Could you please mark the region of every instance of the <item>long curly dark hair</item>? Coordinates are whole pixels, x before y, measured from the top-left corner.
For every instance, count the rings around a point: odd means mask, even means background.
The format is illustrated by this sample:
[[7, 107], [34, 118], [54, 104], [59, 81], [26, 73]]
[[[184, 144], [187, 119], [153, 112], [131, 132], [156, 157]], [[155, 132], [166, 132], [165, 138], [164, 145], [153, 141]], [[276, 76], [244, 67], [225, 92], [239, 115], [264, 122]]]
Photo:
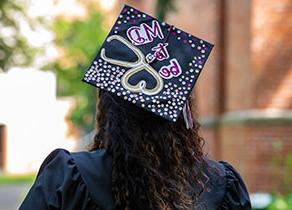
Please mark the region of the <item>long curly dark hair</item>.
[[204, 142], [203, 138], [199, 136], [198, 131], [200, 126], [198, 122], [194, 120], [194, 128], [188, 130], [185, 125], [182, 114], [175, 123], [159, 117], [152, 113], [126, 101], [120, 97], [106, 91], [100, 90], [97, 119], [97, 125], [98, 131], [94, 138], [94, 144], [92, 150], [100, 148], [106, 148], [107, 152], [113, 157], [112, 180], [112, 190], [117, 210], [186, 210], [193, 209], [196, 203], [197, 198], [204, 188], [200, 167], [204, 162], [204, 154], [202, 150]]

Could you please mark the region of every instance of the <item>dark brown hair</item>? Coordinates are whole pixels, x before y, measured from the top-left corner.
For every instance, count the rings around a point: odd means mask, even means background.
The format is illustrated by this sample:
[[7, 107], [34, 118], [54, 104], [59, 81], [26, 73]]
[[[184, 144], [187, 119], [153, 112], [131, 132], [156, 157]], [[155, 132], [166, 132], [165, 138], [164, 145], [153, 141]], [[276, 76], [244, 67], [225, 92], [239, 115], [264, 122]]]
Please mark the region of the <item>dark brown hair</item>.
[[204, 161], [204, 155], [202, 149], [204, 141], [199, 135], [198, 132], [200, 126], [198, 122], [194, 120], [194, 128], [187, 130], [181, 113], [176, 123], [164, 119], [135, 105], [130, 103], [119, 97], [106, 91], [101, 90], [99, 99], [97, 119], [97, 123], [98, 131], [94, 139], [94, 145], [92, 149], [105, 148], [113, 158], [112, 179], [112, 190], [117, 210], [147, 210], [151, 209], [160, 210], [185, 210], [193, 209], [199, 194], [203, 191], [204, 187], [201, 180], [200, 167]]

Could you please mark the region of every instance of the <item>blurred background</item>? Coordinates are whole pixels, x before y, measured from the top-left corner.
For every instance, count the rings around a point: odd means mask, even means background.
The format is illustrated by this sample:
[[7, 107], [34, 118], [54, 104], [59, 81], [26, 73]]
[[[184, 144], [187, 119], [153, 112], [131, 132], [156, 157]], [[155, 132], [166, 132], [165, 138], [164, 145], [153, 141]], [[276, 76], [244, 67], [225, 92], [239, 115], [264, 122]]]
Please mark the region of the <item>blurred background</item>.
[[94, 132], [95, 124], [96, 89], [80, 81], [84, 72], [94, 57], [114, 22], [124, 3], [128, 4], [168, 22], [194, 35], [214, 43], [215, 47], [193, 92], [196, 107], [194, 111], [201, 125], [201, 134], [206, 140], [205, 150], [212, 158], [228, 161], [236, 167], [243, 177], [251, 194], [254, 209], [285, 210], [292, 209], [292, 1], [288, 0], [133, 0], [129, 1], [113, 0], [0, 0], [0, 186], [0, 210], [12, 210], [17, 208], [33, 182], [35, 174], [44, 158], [53, 150], [60, 147], [72, 151], [86, 150]]

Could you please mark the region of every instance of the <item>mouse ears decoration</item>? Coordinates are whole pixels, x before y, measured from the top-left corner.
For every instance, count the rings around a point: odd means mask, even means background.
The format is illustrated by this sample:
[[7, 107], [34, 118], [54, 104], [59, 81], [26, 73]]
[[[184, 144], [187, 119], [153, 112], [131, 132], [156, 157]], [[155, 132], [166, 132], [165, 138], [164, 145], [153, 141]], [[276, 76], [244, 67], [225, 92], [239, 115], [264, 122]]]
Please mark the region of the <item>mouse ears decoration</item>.
[[150, 111], [159, 116], [175, 122], [183, 109], [186, 107], [186, 102], [213, 47], [213, 45], [204, 40], [198, 38], [164, 22], [162, 22], [132, 7], [125, 5], [97, 55], [89, 67], [84, 76], [83, 81], [99, 88], [106, 90], [124, 98], [124, 99]]

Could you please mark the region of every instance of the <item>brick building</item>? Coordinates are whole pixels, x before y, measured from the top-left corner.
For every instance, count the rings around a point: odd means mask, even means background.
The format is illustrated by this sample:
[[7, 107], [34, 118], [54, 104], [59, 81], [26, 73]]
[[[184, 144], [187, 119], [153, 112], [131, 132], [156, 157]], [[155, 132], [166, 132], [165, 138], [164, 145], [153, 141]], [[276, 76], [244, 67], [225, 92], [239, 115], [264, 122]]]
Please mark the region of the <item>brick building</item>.
[[[200, 77], [193, 93], [197, 106], [195, 111], [198, 115], [202, 126], [201, 134], [206, 140], [206, 151], [216, 159], [223, 159], [233, 164], [239, 171], [247, 182], [248, 187], [251, 192], [260, 191], [275, 191], [280, 190], [284, 191], [292, 189], [292, 46], [292, 2], [287, 0], [175, 0], [176, 11], [168, 14], [167, 21], [188, 32], [215, 43], [215, 48]], [[155, 0], [134, 0], [125, 2], [150, 14], [154, 14]], [[120, 1], [119, 9], [124, 1]]]

